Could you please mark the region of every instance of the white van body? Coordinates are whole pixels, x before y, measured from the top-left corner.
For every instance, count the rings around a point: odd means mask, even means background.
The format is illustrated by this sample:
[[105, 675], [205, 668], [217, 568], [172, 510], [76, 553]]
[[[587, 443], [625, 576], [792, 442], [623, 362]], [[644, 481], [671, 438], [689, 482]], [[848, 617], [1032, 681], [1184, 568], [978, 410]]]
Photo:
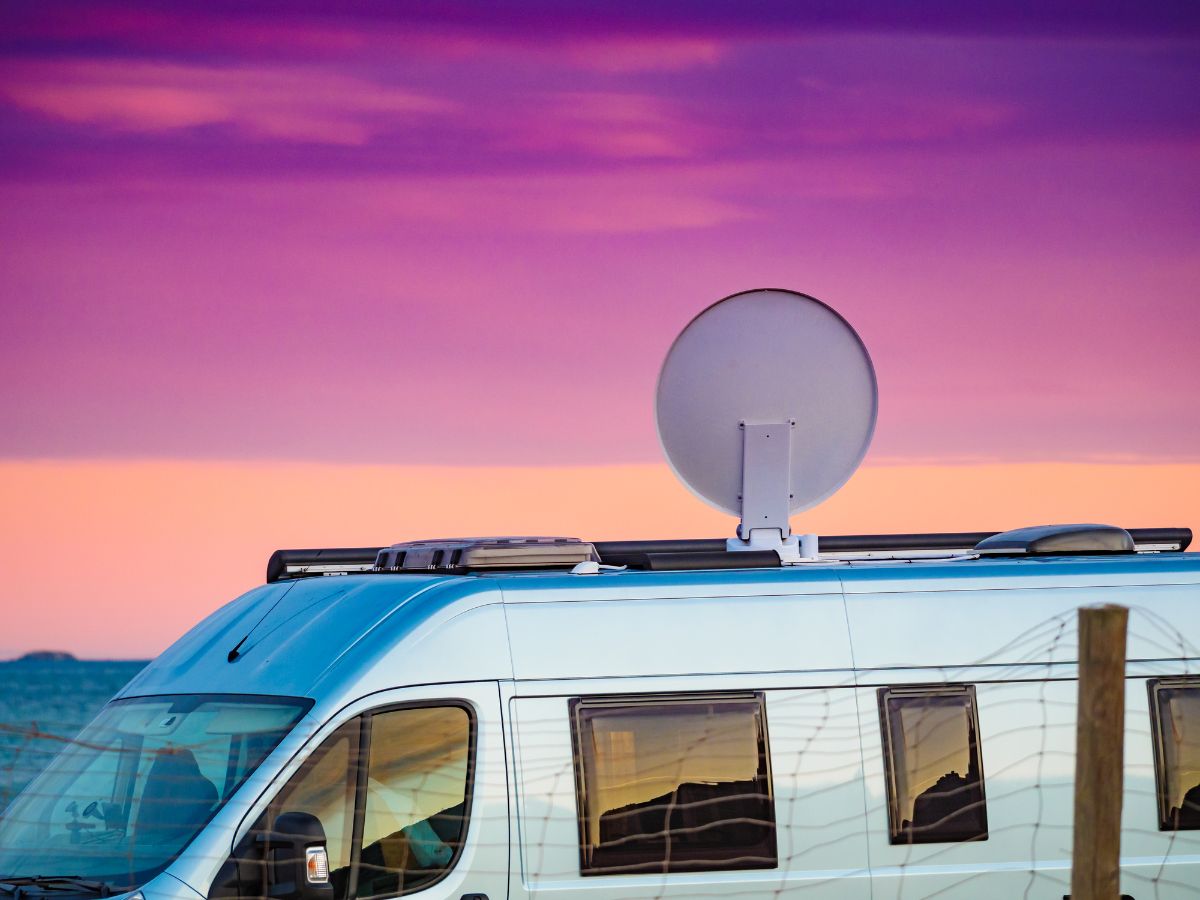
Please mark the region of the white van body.
[[[113, 702], [163, 695], [274, 695], [312, 700], [299, 721], [162, 872], [139, 887], [146, 900], [208, 897], [224, 863], [311, 753], [344, 724], [374, 709], [449, 703], [470, 709], [474, 741], [465, 837], [451, 870], [410, 896], [442, 900], [467, 897], [614, 900], [681, 897], [1058, 899], [1069, 893], [1077, 678], [1075, 619], [1079, 606], [1111, 602], [1131, 609], [1128, 650], [1121, 891], [1137, 900], [1200, 897], [1200, 830], [1161, 830], [1147, 680], [1196, 675], [1200, 663], [1200, 554], [1164, 552], [1018, 559], [834, 560], [779, 568], [678, 571], [534, 571], [448, 575], [369, 573], [285, 579], [256, 588], [206, 618], [137, 676]], [[679, 697], [759, 697], [764, 705], [776, 863], [758, 868], [601, 874], [581, 873], [581, 785], [570, 704], [595, 698]], [[987, 839], [892, 844], [880, 690], [968, 686], [975, 700], [986, 797]]]

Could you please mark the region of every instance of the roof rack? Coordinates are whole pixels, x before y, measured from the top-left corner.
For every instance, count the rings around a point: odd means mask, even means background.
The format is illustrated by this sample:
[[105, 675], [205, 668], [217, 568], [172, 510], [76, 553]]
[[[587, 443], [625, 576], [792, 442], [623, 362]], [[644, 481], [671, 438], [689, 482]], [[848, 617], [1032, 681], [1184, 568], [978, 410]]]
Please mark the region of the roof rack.
[[[961, 533], [892, 534], [819, 536], [819, 549], [822, 556], [834, 556], [851, 554], [937, 552], [942, 555], [954, 552], [971, 552], [978, 542], [998, 532], [968, 532]], [[595, 542], [594, 546], [605, 564], [616, 565], [630, 564], [646, 555], [724, 553], [728, 542], [724, 539], [689, 539], [685, 540], [662, 540]]]
[[[649, 569], [754, 568], [780, 565], [777, 557], [774, 562], [768, 560], [769, 553], [753, 553], [753, 559], [738, 559], [751, 554], [727, 554], [733, 560], [716, 558], [726, 550], [726, 541], [722, 539], [692, 539], [682, 540], [594, 542], [603, 564]], [[933, 558], [976, 553], [979, 545], [1009, 532], [968, 532], [848, 535], [820, 536], [819, 541], [820, 557], [828, 559], [846, 558], [907, 559]], [[1133, 553], [1184, 551], [1191, 544], [1192, 532], [1187, 528], [1126, 529], [1133, 542]], [[1081, 526], [1042, 526], [1054, 528], [1077, 528]]]
[[270, 558], [267, 567], [267, 583], [310, 576], [374, 572], [390, 572], [460, 574], [468, 572], [501, 569], [569, 568], [582, 561], [597, 559], [592, 545], [574, 538], [552, 537], [515, 537], [509, 536], [428, 540], [400, 543], [385, 547], [276, 550]]
[[[777, 567], [781, 562], [774, 551], [728, 553], [726, 539], [685, 539], [677, 540], [614, 541], [591, 543], [602, 564], [658, 571], [669, 570]], [[823, 536], [818, 539], [822, 558], [900, 558], [905, 559], [975, 553], [977, 545], [1004, 532], [972, 532], [850, 535]], [[303, 577], [378, 571], [377, 559], [388, 547], [291, 549], [274, 551], [268, 562], [266, 576], [267, 583]], [[1192, 530], [1187, 528], [1127, 529], [1137, 553], [1184, 551], [1192, 541]], [[458, 566], [455, 570], [476, 571], [471, 566]]]

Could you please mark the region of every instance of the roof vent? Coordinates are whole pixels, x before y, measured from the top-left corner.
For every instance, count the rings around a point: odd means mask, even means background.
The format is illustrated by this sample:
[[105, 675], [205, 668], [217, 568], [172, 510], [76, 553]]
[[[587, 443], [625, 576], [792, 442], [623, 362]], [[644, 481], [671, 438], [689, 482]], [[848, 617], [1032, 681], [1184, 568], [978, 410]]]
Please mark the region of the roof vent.
[[1095, 524], [1068, 524], [1025, 527], [996, 534], [981, 541], [974, 548], [978, 554], [992, 556], [1023, 556], [1069, 554], [1106, 554], [1135, 552], [1135, 543], [1129, 532], [1119, 527]]
[[396, 544], [379, 550], [374, 570], [396, 572], [429, 571], [437, 572], [496, 569], [571, 568], [583, 561], [600, 561], [593, 545], [575, 538], [557, 537], [478, 537], [414, 541]]

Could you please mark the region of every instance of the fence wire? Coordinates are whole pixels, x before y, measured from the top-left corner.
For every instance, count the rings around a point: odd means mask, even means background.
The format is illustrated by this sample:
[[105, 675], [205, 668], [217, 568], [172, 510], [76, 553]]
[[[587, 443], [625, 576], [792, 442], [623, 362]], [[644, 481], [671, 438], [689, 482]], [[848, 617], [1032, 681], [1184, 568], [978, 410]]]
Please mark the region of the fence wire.
[[[433, 884], [446, 872], [470, 869], [472, 882], [512, 885], [513, 895], [566, 896], [585, 883], [594, 898], [754, 897], [973, 898], [1058, 899], [1070, 891], [1076, 691], [1076, 613], [1049, 617], [968, 664], [908, 671], [883, 669], [815, 675], [727, 676], [728, 688], [714, 682], [681, 714], [673, 692], [638, 699], [611, 697], [610, 709], [583, 728], [567, 696], [516, 697], [504, 710], [506, 756], [491, 755], [473, 773], [463, 731], [416, 735], [384, 766], [355, 742], [300, 771], [309, 780], [299, 792], [327, 832], [337, 897], [393, 896]], [[1200, 783], [1200, 678], [1194, 697], [1180, 695], [1176, 718], [1154, 730], [1147, 680], [1196, 677], [1200, 651], [1160, 612], [1131, 604], [1128, 642], [1122, 888], [1140, 900], [1200, 897], [1200, 829], [1160, 827]], [[254, 747], [231, 743], [231, 726], [182, 748], [166, 739], [126, 765], [117, 750], [100, 766], [126, 797], [72, 795], [70, 780], [94, 777], [95, 754], [79, 753], [79, 768], [54, 781], [68, 792], [49, 797], [53, 822], [24, 822], [62, 842], [63, 851], [108, 848], [116, 867], [134, 877], [155, 854], [132, 838], [150, 808], [194, 831], [240, 782], [235, 774], [254, 764]], [[70, 716], [47, 697], [79, 687], [8, 675], [0, 728], [0, 808], [61, 749], [86, 748], [72, 734], [140, 664], [89, 675], [89, 700], [76, 689]], [[370, 757], [366, 813], [355, 810], [356, 766]], [[184, 845], [188, 834], [143, 830], [160, 847]]]

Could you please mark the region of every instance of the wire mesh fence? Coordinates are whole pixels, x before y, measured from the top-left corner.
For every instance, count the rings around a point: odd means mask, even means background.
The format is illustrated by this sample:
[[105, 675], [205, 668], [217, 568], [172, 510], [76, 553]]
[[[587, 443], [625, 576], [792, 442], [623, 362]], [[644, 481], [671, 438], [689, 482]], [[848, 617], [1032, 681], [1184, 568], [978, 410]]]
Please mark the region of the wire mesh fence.
[[[311, 781], [290, 792], [320, 821], [328, 839], [338, 896], [393, 896], [465, 868], [533, 896], [568, 896], [586, 880], [591, 897], [660, 898], [690, 897], [1055, 898], [1070, 892], [1077, 669], [1075, 610], [1045, 618], [1009, 639], [998, 629], [994, 649], [964, 665], [664, 679], [661, 689], [641, 684], [638, 695], [544, 692], [507, 701], [501, 755], [480, 755], [477, 729], [410, 730], [390, 742], [388, 760], [364, 729], [339, 754], [329, 748], [293, 776]], [[67, 854], [93, 850], [136, 875], [151, 846], [180, 848], [274, 745], [246, 710], [213, 709], [185, 740], [170, 706], [113, 725], [102, 739], [73, 740], [70, 717], [33, 716], [17, 697], [52, 689], [24, 676], [10, 679], [0, 732], [0, 786], [6, 798], [61, 748], [82, 750], [57, 780], [37, 782], [49, 800], [26, 825]], [[1158, 609], [1131, 605], [1125, 687], [1125, 769], [1122, 832], [1123, 888], [1140, 900], [1200, 898], [1200, 649]], [[96, 696], [113, 693], [141, 664], [88, 678]], [[108, 738], [140, 730], [141, 742], [121, 744]], [[594, 704], [587, 716], [579, 713], [580, 696]]]
[[0, 663], [0, 813], [19, 791], [34, 778], [65, 745], [72, 740], [114, 694], [147, 664], [143, 661], [89, 661], [56, 660], [52, 661], [19, 661]]

